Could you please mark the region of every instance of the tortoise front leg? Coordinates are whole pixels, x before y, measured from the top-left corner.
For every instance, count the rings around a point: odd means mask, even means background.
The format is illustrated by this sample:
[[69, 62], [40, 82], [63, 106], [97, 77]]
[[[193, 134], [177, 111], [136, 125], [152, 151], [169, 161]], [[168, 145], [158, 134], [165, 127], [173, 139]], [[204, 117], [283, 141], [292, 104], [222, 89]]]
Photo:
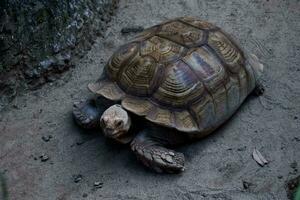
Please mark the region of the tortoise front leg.
[[73, 107], [73, 116], [78, 125], [86, 129], [100, 128], [100, 120], [101, 116], [103, 113], [112, 103], [110, 103], [106, 100], [100, 97], [96, 97], [91, 99], [78, 101], [79, 102], [74, 102]]
[[136, 154], [137, 158], [147, 167], [157, 172], [178, 173], [184, 171], [184, 156], [182, 153], [171, 150], [165, 146], [178, 144], [182, 142], [181, 138], [176, 138], [176, 135], [171, 134], [169, 138], [167, 134], [158, 133], [158, 135], [150, 130], [144, 130], [139, 133], [133, 141], [132, 140], [131, 147], [132, 151]]

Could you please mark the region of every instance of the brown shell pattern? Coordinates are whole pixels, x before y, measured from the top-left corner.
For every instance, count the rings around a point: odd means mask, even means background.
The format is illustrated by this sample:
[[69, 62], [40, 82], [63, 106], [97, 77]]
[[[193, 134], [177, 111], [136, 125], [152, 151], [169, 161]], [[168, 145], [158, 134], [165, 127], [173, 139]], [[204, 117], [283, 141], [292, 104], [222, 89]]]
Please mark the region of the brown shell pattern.
[[253, 88], [253, 75], [245, 66], [245, 59], [243, 53], [228, 35], [212, 24], [192, 17], [181, 17], [147, 29], [138, 35], [130, 42], [117, 50], [110, 59], [105, 67], [106, 77], [95, 83], [89, 84], [90, 90], [109, 99], [120, 101], [125, 109], [160, 125], [176, 129], [180, 131], [194, 133], [198, 137], [209, 133], [231, 116]]

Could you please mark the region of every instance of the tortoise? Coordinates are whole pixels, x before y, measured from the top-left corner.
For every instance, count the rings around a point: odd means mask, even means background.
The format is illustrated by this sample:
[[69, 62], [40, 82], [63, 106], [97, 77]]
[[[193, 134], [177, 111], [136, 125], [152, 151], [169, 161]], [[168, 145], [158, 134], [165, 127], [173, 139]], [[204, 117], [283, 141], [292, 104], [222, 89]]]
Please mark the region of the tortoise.
[[184, 170], [184, 155], [169, 148], [197, 140], [211, 133], [232, 116], [250, 93], [261, 95], [264, 89], [259, 80], [263, 71], [263, 66], [254, 54], [246, 54], [230, 36], [218, 27], [208, 22], [192, 17], [180, 17], [162, 23], [146, 29], [116, 51], [108, 61], [99, 80], [88, 85], [89, 90], [96, 96], [87, 100], [75, 102], [73, 106], [73, 115], [77, 123], [82, 127], [88, 129], [101, 127], [105, 136], [123, 144], [130, 144], [131, 149], [145, 166], [158, 172], [178, 173]]

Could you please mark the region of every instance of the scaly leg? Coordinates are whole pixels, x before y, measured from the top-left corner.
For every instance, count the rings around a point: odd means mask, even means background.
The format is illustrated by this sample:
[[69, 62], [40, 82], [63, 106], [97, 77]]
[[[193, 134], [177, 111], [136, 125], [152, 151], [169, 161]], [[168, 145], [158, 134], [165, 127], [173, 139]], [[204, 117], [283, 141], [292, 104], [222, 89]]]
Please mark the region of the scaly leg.
[[158, 133], [154, 131], [160, 131], [155, 129], [153, 130], [146, 129], [137, 134], [136, 138], [132, 141], [131, 146], [132, 151], [136, 154], [137, 157], [144, 165], [157, 172], [178, 173], [184, 171], [184, 156], [182, 153], [171, 150], [165, 146], [175, 145], [183, 143], [185, 139], [182, 134], [178, 134], [171, 132], [160, 132]]
[[253, 93], [255, 96], [260, 96], [264, 93], [265, 89], [263, 85], [261, 83], [257, 83], [256, 87], [254, 88]]
[[96, 99], [89, 99], [85, 101], [74, 102], [73, 107], [73, 116], [78, 125], [82, 127], [83, 128], [88, 129], [99, 128], [100, 126], [100, 118], [102, 114], [111, 104], [107, 103], [109, 101], [99, 97]]

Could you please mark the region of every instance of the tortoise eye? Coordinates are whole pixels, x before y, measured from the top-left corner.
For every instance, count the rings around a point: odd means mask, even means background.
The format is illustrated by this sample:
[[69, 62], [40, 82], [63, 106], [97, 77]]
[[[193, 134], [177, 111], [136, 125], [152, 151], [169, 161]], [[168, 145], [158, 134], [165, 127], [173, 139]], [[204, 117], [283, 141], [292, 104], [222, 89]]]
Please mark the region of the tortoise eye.
[[123, 121], [122, 120], [118, 120], [116, 123], [117, 127], [119, 127], [123, 125]]
[[104, 124], [104, 120], [105, 119], [101, 118], [100, 123], [103, 124]]

